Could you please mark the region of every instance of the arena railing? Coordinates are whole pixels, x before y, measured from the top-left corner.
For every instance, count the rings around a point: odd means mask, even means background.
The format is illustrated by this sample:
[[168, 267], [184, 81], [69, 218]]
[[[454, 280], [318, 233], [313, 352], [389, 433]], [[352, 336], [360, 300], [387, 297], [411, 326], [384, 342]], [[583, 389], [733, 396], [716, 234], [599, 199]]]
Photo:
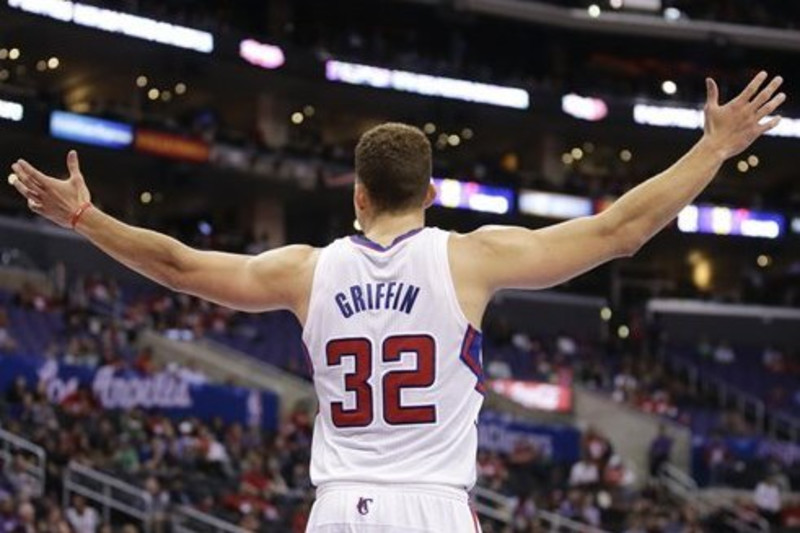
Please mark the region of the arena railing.
[[[472, 491], [472, 505], [478, 515], [508, 525], [513, 525], [514, 511], [517, 504], [517, 499], [480, 486], [475, 486]], [[554, 533], [607, 533], [603, 530], [564, 517], [555, 513], [537, 508], [535, 516], [544, 528], [540, 531]]]
[[[658, 329], [664, 332], [676, 346], [698, 344], [698, 330], [707, 338], [724, 339], [733, 345], [785, 346], [795, 346], [797, 328], [800, 323], [800, 309], [786, 307], [712, 302], [692, 300], [655, 298], [647, 303], [648, 320], [654, 321], [658, 318]], [[685, 374], [691, 392], [709, 395], [717, 401], [719, 407], [736, 410], [755, 426], [758, 431], [772, 438], [800, 442], [800, 419], [789, 413], [768, 409], [764, 401], [756, 395], [728, 382], [721, 377], [702, 370], [690, 359], [671, 349], [665, 349], [657, 343], [650, 350], [659, 354], [666, 365], [677, 372]]]
[[[35, 482], [33, 497], [40, 497], [44, 494], [46, 479], [46, 453], [43, 448], [17, 435], [0, 428], [0, 455], [5, 465], [12, 461], [15, 454], [20, 451], [24, 453], [27, 459], [24, 463], [24, 468]], [[33, 462], [29, 459], [36, 459]]]
[[154, 514], [153, 501], [151, 495], [142, 488], [124, 482], [112, 476], [72, 461], [68, 466], [64, 475], [62, 496], [64, 509], [70, 505], [70, 494], [79, 494], [101, 506], [104, 521], [109, 523], [112, 510], [129, 516], [141, 522], [144, 533], [149, 533], [153, 530]]
[[666, 357], [664, 362], [674, 370], [686, 372], [690, 388], [696, 393], [714, 393], [721, 408], [734, 409], [743, 416], [745, 420], [750, 420], [758, 431], [771, 438], [778, 440], [789, 440], [793, 442], [800, 442], [800, 420], [792, 416], [767, 409], [765, 402], [756, 396], [727, 383], [719, 377], [701, 375], [691, 363]]
[[746, 522], [739, 517], [735, 507], [728, 501], [716, 500], [703, 493], [693, 478], [674, 465], [667, 463], [662, 466], [659, 475], [659, 479], [664, 487], [674, 499], [689, 506], [700, 516], [706, 516], [717, 513], [723, 521], [734, 531], [742, 533], [764, 533], [769, 531], [769, 524], [762, 518], [757, 518], [755, 523]]
[[247, 530], [187, 506], [180, 506], [172, 510], [171, 517], [172, 533], [247, 533]]

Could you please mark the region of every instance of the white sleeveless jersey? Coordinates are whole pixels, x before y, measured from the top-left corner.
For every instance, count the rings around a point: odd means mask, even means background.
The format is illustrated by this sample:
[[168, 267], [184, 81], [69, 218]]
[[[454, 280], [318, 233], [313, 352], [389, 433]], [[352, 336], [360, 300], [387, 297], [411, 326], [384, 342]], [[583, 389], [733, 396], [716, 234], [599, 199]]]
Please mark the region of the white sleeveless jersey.
[[310, 358], [319, 406], [314, 428], [310, 475], [315, 486], [338, 482], [435, 484], [470, 489], [476, 479], [477, 419], [483, 401], [484, 387], [481, 360], [481, 334], [468, 324], [457, 300], [448, 259], [449, 233], [432, 227], [404, 234], [386, 248], [358, 235], [337, 240], [321, 251], [316, 267], [303, 339]]

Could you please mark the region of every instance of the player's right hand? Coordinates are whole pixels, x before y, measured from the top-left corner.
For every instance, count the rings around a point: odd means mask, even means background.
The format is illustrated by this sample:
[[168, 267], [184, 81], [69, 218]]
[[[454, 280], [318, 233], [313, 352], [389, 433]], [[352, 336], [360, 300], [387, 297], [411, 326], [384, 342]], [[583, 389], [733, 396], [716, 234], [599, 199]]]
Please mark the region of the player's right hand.
[[759, 137], [779, 124], [781, 118], [771, 116], [786, 100], [786, 93], [775, 94], [783, 82], [783, 77], [777, 76], [764, 86], [769, 74], [761, 71], [738, 96], [724, 105], [719, 105], [719, 90], [714, 80], [710, 78], [706, 79], [708, 96], [705, 111], [705, 138], [726, 159], [736, 156], [745, 150]]
[[26, 198], [29, 208], [34, 212], [65, 228], [70, 228], [72, 224], [72, 218], [84, 204], [91, 201], [91, 196], [81, 172], [77, 153], [73, 150], [68, 153], [67, 162], [69, 177], [65, 180], [52, 177], [43, 173], [27, 162], [21, 159], [12, 165], [13, 175], [9, 177], [9, 184], [15, 187], [20, 194]]

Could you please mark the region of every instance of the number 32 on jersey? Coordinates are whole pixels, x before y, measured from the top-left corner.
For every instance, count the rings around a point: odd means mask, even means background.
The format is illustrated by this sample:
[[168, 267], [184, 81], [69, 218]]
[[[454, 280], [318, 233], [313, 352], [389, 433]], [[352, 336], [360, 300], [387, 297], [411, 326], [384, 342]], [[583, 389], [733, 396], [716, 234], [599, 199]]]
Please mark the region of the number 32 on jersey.
[[343, 402], [331, 402], [330, 409], [333, 424], [339, 428], [361, 428], [369, 426], [374, 420], [374, 394], [383, 394], [383, 419], [388, 425], [428, 424], [435, 423], [437, 418], [436, 405], [403, 405], [401, 401], [401, 390], [427, 388], [434, 384], [436, 371], [435, 357], [436, 347], [434, 339], [429, 335], [399, 335], [386, 338], [380, 348], [380, 359], [385, 363], [399, 362], [404, 354], [412, 354], [415, 359], [415, 368], [385, 372], [376, 392], [369, 382], [373, 375], [373, 344], [368, 338], [349, 338], [333, 340], [326, 345], [326, 364], [331, 367], [340, 366], [345, 358], [352, 358], [354, 362], [353, 371], [344, 374], [344, 387], [347, 392], [354, 394], [355, 404], [353, 408], [346, 409]]

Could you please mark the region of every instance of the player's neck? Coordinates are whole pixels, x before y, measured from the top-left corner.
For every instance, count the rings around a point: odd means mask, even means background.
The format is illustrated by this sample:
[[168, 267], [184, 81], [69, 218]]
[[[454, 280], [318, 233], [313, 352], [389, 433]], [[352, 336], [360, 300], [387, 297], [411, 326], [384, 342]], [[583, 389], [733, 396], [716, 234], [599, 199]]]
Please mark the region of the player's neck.
[[399, 214], [385, 215], [378, 216], [369, 221], [364, 228], [364, 234], [366, 238], [383, 246], [389, 246], [398, 237], [416, 229], [423, 227], [425, 223], [424, 211]]

